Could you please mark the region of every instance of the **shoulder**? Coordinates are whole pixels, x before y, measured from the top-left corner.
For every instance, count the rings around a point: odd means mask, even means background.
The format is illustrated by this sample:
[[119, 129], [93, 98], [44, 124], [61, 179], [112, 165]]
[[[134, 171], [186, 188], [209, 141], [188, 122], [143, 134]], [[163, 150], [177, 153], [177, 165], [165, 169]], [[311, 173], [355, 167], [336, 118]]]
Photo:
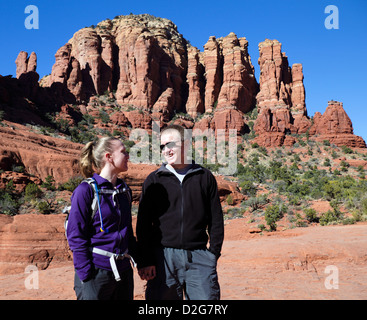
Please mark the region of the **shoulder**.
[[201, 165], [196, 164], [195, 163], [194, 168], [197, 172], [202, 174], [202, 176], [207, 178], [210, 179], [214, 179], [215, 181], [215, 178], [212, 172], [207, 168]]
[[159, 176], [158, 173], [160, 170], [161, 169], [156, 169], [158, 170], [155, 170], [148, 175], [145, 180], [144, 183], [149, 183], [155, 181], [158, 177]]
[[93, 197], [93, 193], [92, 186], [86, 181], [82, 181], [75, 189], [72, 196], [72, 199], [89, 199]]

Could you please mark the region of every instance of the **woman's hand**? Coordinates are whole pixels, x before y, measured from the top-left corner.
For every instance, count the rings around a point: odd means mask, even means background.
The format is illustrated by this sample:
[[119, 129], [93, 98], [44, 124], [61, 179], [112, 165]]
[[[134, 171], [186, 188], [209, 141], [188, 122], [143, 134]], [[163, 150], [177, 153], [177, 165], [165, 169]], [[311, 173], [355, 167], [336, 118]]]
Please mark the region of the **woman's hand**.
[[156, 270], [155, 266], [147, 266], [149, 267], [145, 267], [138, 270], [138, 273], [141, 279], [144, 280], [152, 280], [156, 275]]

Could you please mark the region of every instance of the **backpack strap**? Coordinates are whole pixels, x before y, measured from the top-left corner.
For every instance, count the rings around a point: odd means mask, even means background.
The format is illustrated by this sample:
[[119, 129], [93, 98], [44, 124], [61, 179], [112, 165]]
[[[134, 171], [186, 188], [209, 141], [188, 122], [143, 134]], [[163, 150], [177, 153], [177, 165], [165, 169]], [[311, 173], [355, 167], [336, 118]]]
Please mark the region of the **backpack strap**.
[[101, 197], [98, 192], [98, 188], [96, 184], [96, 182], [94, 178], [88, 178], [82, 181], [83, 182], [87, 182], [91, 187], [93, 191], [93, 198], [91, 206], [91, 219], [92, 221], [98, 209], [98, 200], [100, 200], [99, 198]]

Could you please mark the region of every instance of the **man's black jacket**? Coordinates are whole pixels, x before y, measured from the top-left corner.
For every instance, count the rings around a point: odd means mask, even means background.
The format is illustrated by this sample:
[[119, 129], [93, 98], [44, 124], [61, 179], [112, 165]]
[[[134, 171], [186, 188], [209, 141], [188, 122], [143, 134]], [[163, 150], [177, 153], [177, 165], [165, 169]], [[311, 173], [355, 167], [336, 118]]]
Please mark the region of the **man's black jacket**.
[[224, 229], [223, 214], [218, 193], [217, 183], [212, 172], [194, 163], [181, 184], [178, 178], [163, 165], [147, 177], [143, 185], [137, 220], [137, 237], [140, 256], [138, 268], [155, 265], [154, 256], [154, 248], [160, 246], [190, 250], [207, 248], [207, 243], [210, 238], [209, 250], [219, 258], [224, 237]]

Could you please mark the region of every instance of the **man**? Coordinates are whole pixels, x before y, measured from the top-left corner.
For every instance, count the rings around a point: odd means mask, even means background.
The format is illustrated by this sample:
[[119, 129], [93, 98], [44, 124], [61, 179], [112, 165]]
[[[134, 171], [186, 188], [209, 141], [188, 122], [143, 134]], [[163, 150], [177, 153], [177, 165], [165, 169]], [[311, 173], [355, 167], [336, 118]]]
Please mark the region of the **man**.
[[[199, 300], [220, 300], [220, 290], [217, 273], [217, 260], [220, 256], [224, 235], [223, 215], [219, 198], [216, 180], [210, 171], [193, 162], [187, 163], [186, 154], [190, 142], [184, 139], [184, 128], [177, 125], [172, 125], [163, 129], [161, 133], [161, 149], [166, 162], [157, 170], [151, 173], [144, 182], [139, 207], [137, 222], [137, 237], [141, 260], [138, 266], [141, 278], [147, 280], [146, 299], [150, 300], [171, 299], [183, 299], [183, 293], [186, 299]], [[209, 238], [209, 249], [207, 246]]]

